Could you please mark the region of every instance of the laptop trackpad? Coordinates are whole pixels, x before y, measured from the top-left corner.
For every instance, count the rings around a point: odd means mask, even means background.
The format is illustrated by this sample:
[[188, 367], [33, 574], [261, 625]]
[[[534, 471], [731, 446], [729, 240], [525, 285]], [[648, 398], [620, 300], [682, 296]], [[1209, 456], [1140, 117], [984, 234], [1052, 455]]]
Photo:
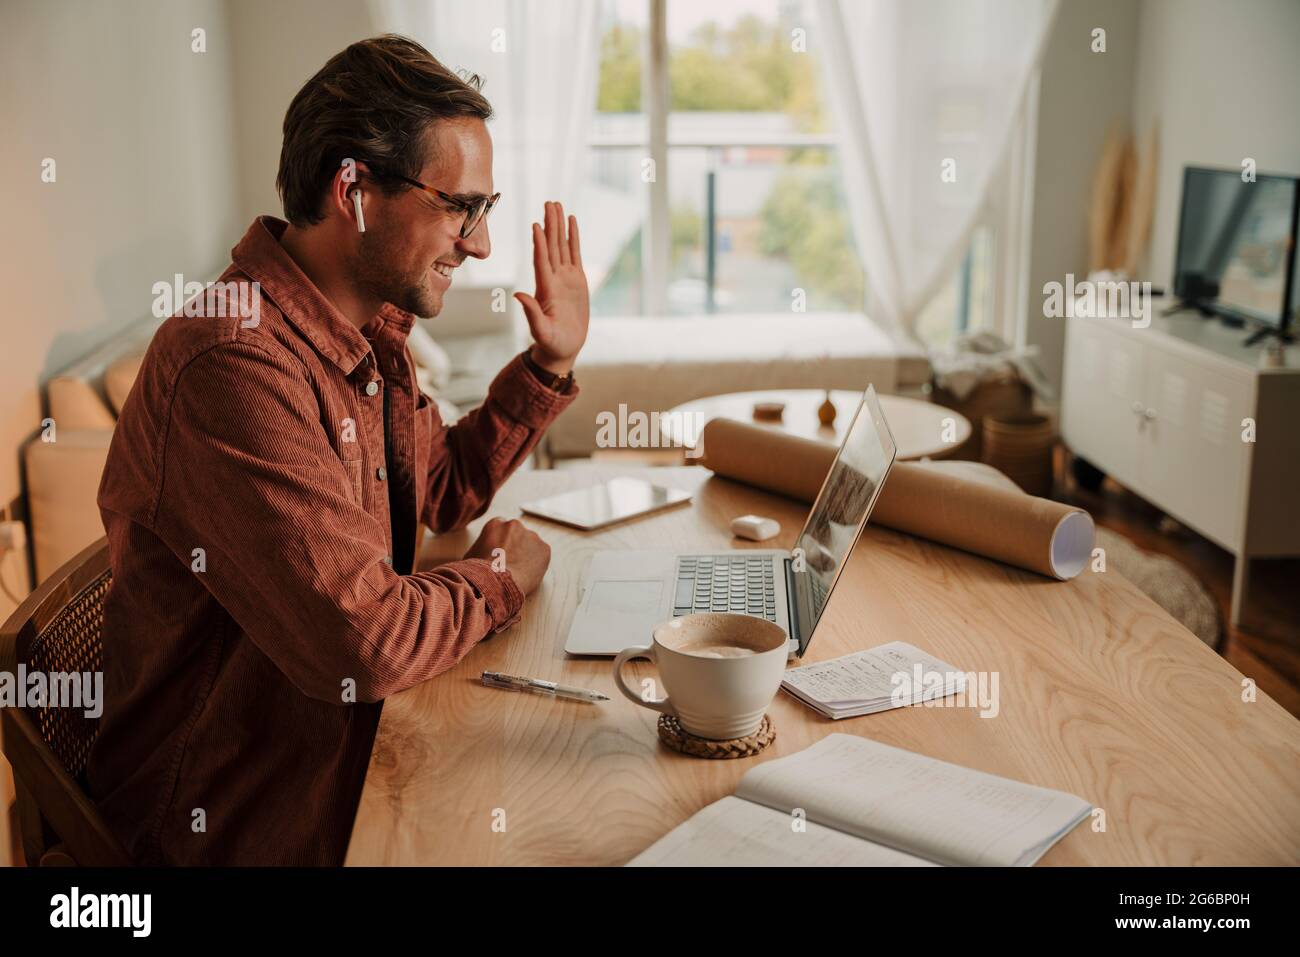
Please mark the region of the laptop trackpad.
[[620, 581], [596, 581], [592, 586], [592, 592], [588, 612], [603, 615], [633, 616], [638, 619], [658, 614], [665, 584], [662, 580]]
[[653, 627], [666, 616], [663, 608], [666, 582], [661, 579], [606, 579], [596, 581], [589, 585], [590, 592], [573, 624], [566, 646], [566, 651], [577, 654], [614, 655], [626, 647], [650, 644]]

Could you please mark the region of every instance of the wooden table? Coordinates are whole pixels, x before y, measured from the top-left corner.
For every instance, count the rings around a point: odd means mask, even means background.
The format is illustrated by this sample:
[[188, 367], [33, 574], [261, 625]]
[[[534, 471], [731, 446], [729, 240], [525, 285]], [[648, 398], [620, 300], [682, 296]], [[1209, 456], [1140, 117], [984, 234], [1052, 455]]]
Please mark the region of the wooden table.
[[[718, 479], [699, 468], [639, 470], [639, 474], [698, 493], [692, 505], [590, 535], [529, 519], [553, 548], [552, 566], [518, 626], [477, 646], [455, 669], [386, 702], [347, 858], [349, 864], [620, 865], [704, 806], [733, 792], [740, 775], [759, 762], [794, 753], [833, 731], [855, 734], [981, 770], [1077, 794], [1105, 811], [1104, 833], [1082, 823], [1042, 859], [1053, 865], [1279, 865], [1300, 863], [1300, 724], [1265, 694], [1245, 704], [1240, 674], [1116, 573], [1085, 573], [1071, 583], [1058, 582], [869, 525], [807, 653], [812, 662], [902, 638], [963, 669], [999, 673], [1000, 714], [982, 719], [974, 709], [914, 707], [832, 723], [781, 693], [769, 711], [779, 734], [774, 744], [753, 760], [708, 761], [685, 757], [657, 745], [654, 713], [625, 701], [614, 689], [609, 659], [569, 659], [562, 650], [586, 559], [598, 548], [726, 549], [743, 546], [726, 531], [729, 518], [750, 511], [776, 516], [784, 527], [778, 546], [790, 548], [806, 511], [799, 503]], [[490, 515], [519, 516], [518, 503], [637, 469], [594, 469], [519, 472], [500, 492]], [[613, 699], [595, 706], [482, 687], [477, 679], [484, 668], [541, 677], [602, 690]], [[483, 520], [468, 531], [432, 540], [428, 546], [445, 559], [462, 555]], [[646, 643], [646, 635], [628, 635], [627, 644]]]
[[[713, 418], [724, 417], [776, 428], [808, 438], [819, 438], [840, 445], [858, 407], [863, 393], [845, 390], [831, 390], [831, 399], [837, 414], [832, 426], [822, 426], [816, 412], [826, 399], [826, 390], [773, 390], [733, 393], [698, 399], [673, 407], [663, 425], [677, 443], [684, 443], [684, 437], [674, 433], [681, 422], [697, 423], [696, 434]], [[956, 411], [934, 403], [903, 396], [880, 394], [878, 398], [898, 448], [898, 461], [948, 457], [970, 438], [972, 428], [969, 420]], [[785, 403], [783, 418], [778, 422], [753, 419], [752, 411], [756, 401]]]

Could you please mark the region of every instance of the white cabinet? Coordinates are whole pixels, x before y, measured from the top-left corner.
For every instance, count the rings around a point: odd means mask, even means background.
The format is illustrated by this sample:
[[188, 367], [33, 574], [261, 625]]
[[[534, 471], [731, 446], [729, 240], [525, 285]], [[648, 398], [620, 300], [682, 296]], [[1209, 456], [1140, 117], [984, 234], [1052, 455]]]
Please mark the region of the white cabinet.
[[1111, 318], [1067, 319], [1061, 430], [1067, 447], [1152, 503], [1238, 557], [1231, 618], [1237, 622], [1249, 558], [1300, 554], [1300, 372], [1294, 347], [1280, 368], [1261, 366], [1261, 349], [1245, 349], [1241, 343], [1247, 334], [1193, 314], [1154, 319], [1148, 328], [1134, 328], [1129, 321]]
[[1062, 412], [1062, 430], [1068, 445], [1075, 450], [1086, 448], [1093, 452], [1084, 456], [1110, 474], [1136, 478], [1139, 472], [1139, 423], [1134, 411], [1141, 408], [1143, 352], [1139, 345], [1098, 326], [1075, 329], [1076, 320], [1067, 331]]
[[1253, 386], [1250, 377], [1225, 377], [1202, 364], [1157, 347], [1145, 350], [1142, 411], [1137, 414], [1140, 464], [1143, 485], [1158, 505], [1229, 550], [1238, 552], [1244, 518], [1240, 503], [1244, 477], [1249, 464], [1249, 443], [1243, 439], [1252, 413]]

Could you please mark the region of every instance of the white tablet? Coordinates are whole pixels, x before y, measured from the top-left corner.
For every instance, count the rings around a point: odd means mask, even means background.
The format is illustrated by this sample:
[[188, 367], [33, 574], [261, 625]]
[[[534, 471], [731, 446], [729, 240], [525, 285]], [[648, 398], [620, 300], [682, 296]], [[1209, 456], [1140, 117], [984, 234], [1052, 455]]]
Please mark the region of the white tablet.
[[521, 505], [522, 512], [584, 530], [593, 530], [690, 501], [692, 493], [660, 486], [636, 478], [618, 477], [596, 486], [567, 492]]

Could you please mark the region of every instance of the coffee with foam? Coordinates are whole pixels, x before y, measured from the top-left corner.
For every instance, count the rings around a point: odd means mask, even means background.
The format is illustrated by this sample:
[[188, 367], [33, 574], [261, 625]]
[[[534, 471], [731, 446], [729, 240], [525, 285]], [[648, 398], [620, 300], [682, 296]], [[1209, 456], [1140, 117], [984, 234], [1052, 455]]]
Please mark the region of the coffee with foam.
[[694, 656], [710, 658], [731, 658], [751, 656], [760, 652], [748, 646], [716, 641], [705, 641], [684, 642], [675, 649], [681, 652]]
[[[789, 640], [783, 628], [766, 619], [734, 613], [701, 613], [682, 616], [662, 623], [653, 630], [651, 645], [624, 649], [614, 661], [614, 677], [619, 691], [635, 704], [675, 716], [685, 732], [704, 738], [727, 740], [752, 734], [761, 725], [764, 712], [778, 691], [787, 660]], [[651, 700], [627, 685], [622, 675], [623, 665], [634, 658], [647, 658], [656, 663], [667, 697]]]
[[656, 637], [667, 648], [692, 656], [714, 658], [738, 658], [764, 653], [784, 644], [784, 637], [779, 628], [762, 619], [733, 613], [703, 613], [680, 618], [657, 630]]

